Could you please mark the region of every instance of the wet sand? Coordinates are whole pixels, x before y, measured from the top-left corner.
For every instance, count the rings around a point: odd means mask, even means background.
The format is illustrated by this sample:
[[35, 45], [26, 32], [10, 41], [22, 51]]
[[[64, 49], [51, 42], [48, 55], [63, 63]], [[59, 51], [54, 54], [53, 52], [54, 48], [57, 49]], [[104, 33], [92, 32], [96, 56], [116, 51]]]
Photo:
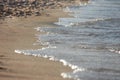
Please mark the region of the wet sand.
[[33, 16], [26, 18], [22, 17], [18, 18], [12, 18], [5, 19], [5, 21], [0, 22], [0, 80], [70, 80], [68, 79], [64, 79], [60, 76], [61, 72], [67, 72], [71, 71], [71, 69], [62, 65], [62, 63], [49, 61], [48, 59], [44, 59], [39, 57], [30, 56], [26, 56], [22, 54], [18, 54], [14, 53], [14, 50], [19, 49], [39, 49], [43, 46], [37, 45], [38, 46], [32, 44], [36, 42], [36, 39], [37, 41], [35, 34], [43, 34], [41, 33], [36, 31], [34, 28], [38, 27], [45, 25], [54, 26], [53, 23], [53, 22], [57, 21], [58, 18], [61, 17], [67, 16], [67, 13], [63, 13], [63, 11], [61, 10], [48, 10], [47, 12], [51, 15], [49, 16], [44, 15], [42, 16]]

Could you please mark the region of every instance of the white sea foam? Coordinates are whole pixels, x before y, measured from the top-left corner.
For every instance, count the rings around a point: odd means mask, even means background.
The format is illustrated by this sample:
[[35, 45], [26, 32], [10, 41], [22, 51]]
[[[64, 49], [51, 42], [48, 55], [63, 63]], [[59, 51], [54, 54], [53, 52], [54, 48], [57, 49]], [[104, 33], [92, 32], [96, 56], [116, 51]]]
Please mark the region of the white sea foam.
[[43, 47], [40, 49], [37, 50], [43, 50], [51, 48], [56, 48], [58, 47], [54, 46], [49, 45], [48, 47]]
[[109, 51], [114, 52], [120, 54], [120, 50], [113, 49], [109, 49]]
[[36, 27], [38, 28], [33, 28], [36, 29], [38, 31], [42, 30], [41, 29], [41, 27]]
[[75, 73], [85, 71], [85, 69], [83, 68], [78, 68], [74, 70], [73, 73]]
[[64, 78], [69, 78], [69, 79], [73, 78], [75, 80], [80, 80], [80, 79], [77, 75], [73, 76], [71, 74], [65, 73], [61, 73], [61, 76]]
[[49, 60], [53, 61], [57, 61], [58, 60], [54, 58], [56, 57], [50, 56], [49, 55]]
[[61, 73], [61, 76], [64, 78], [72, 78], [72, 76], [67, 74], [68, 73]]
[[35, 30], [41, 32], [46, 32], [41, 28], [43, 27], [38, 27], [33, 29], [37, 29]]
[[63, 63], [64, 66], [67, 66], [68, 64], [65, 60], [61, 59], [59, 61]]
[[[60, 25], [67, 27], [80, 24], [81, 23], [90, 22], [94, 22], [99, 21], [106, 20], [106, 18], [102, 18], [90, 19], [82, 19], [78, 17], [80, 16], [75, 15], [74, 18], [59, 18], [58, 22], [56, 22], [53, 24]], [[108, 17], [107, 19], [109, 19]]]
[[[71, 64], [65, 60], [64, 59], [60, 59], [59, 62], [62, 62], [64, 66], [68, 66], [69, 67], [73, 70], [72, 74], [74, 74], [78, 72], [82, 72], [86, 70], [83, 68], [81, 68], [76, 65]], [[77, 77], [79, 76], [72, 76], [69, 74], [65, 73], [61, 73], [61, 76], [64, 78], [73, 78], [75, 80], [81, 80]]]
[[76, 65], [74, 65], [70, 63], [63, 59], [60, 59], [59, 62], [62, 62], [64, 66], [68, 66], [72, 69], [74, 73], [81, 71], [85, 71], [85, 69], [84, 68], [80, 68]]
[[36, 29], [36, 31], [41, 32], [46, 32], [42, 30], [41, 27], [38, 27], [33, 29]]
[[13, 52], [21, 54], [22, 52], [20, 50], [16, 50]]
[[[81, 68], [76, 65], [74, 65], [70, 63], [63, 59], [58, 59], [53, 56], [44, 55], [40, 54], [31, 54], [30, 51], [35, 51], [33, 50], [16, 50], [13, 52], [26, 55], [32, 55], [33, 56], [46, 58], [52, 61], [57, 61], [63, 63], [64, 66], [68, 66], [69, 67], [73, 70], [72, 74], [76, 74], [74, 73], [85, 71], [85, 69], [83, 68]], [[73, 75], [73, 77], [69, 74], [65, 73], [61, 73], [61, 76], [64, 78], [74, 78], [76, 80], [81, 80], [76, 76], [75, 78]], [[43, 50], [46, 48], [41, 48], [43, 49], [37, 49], [39, 50]]]

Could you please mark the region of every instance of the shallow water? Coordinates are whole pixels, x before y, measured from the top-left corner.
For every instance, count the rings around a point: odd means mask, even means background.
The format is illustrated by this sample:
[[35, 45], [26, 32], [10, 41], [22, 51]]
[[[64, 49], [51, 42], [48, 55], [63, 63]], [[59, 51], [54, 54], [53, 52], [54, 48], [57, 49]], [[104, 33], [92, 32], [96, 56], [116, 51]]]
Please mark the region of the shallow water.
[[38, 50], [16, 50], [16, 52], [22, 52], [30, 55], [41, 56], [46, 58], [50, 58], [50, 60], [53, 60], [63, 62], [65, 66], [66, 65], [70, 66], [73, 70], [73, 72], [68, 73], [64, 73], [60, 74], [64, 77], [66, 77], [73, 78], [77, 80], [120, 80], [120, 0], [91, 0], [87, 5], [77, 6], [72, 6], [68, 8], [70, 12], [72, 12], [70, 15], [74, 17], [70, 18], [60, 18], [59, 21], [54, 23], [59, 26], [57, 27], [44, 27], [36, 28], [41, 31], [47, 32], [47, 34], [39, 35], [38, 36], [38, 42], [42, 44], [42, 45], [46, 45], [49, 46]]

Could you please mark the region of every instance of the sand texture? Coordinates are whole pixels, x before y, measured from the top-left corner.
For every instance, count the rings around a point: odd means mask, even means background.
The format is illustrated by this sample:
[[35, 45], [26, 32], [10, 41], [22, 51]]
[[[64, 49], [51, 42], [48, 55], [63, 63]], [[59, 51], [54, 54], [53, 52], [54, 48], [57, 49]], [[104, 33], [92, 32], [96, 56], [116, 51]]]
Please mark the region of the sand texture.
[[67, 13], [64, 13], [60, 10], [50, 10], [46, 11], [51, 15], [47, 16], [45, 15], [39, 16], [31, 16], [27, 18], [22, 17], [18, 18], [12, 17], [14, 18], [8, 18], [3, 21], [0, 22], [0, 80], [65, 80], [60, 76], [61, 72], [66, 72], [70, 71], [70, 68], [66, 67], [63, 66], [62, 63], [49, 61], [48, 59], [44, 59], [39, 57], [30, 56], [26, 56], [22, 54], [18, 54], [14, 53], [14, 50], [19, 49], [38, 49], [42, 47], [43, 46], [36, 46], [32, 44], [36, 42], [36, 39], [37, 41], [35, 34], [41, 33], [39, 32], [38, 32], [33, 28], [40, 26], [38, 27], [46, 25], [47, 26], [56, 26], [52, 24], [54, 23], [53, 22], [57, 21], [58, 18], [61, 17], [67, 16]]

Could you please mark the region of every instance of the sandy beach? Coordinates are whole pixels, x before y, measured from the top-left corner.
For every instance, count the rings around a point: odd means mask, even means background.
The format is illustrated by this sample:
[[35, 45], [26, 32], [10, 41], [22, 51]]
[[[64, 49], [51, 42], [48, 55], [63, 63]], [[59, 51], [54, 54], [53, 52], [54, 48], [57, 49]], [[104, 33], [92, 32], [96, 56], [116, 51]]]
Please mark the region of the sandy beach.
[[[53, 22], [57, 21], [59, 17], [69, 16], [61, 10], [57, 10], [53, 9], [55, 10], [50, 10], [46, 11], [51, 15], [49, 16], [44, 15], [40, 16], [31, 16], [27, 18], [22, 17], [18, 18], [17, 17], [9, 18], [5, 19], [5, 21], [0, 22], [0, 80], [65, 80], [60, 76], [61, 72], [68, 72], [72, 70], [68, 67], [65, 67], [61, 64], [63, 63], [49, 61], [49, 60], [38, 57], [30, 56], [26, 56], [22, 54], [17, 54], [13, 51], [17, 49], [39, 49], [43, 46], [38, 46], [32, 44], [36, 42], [36, 39], [37, 41], [35, 34], [43, 34], [41, 33], [36, 31], [34, 28], [38, 27], [45, 25], [53, 26]], [[67, 78], [66, 80], [68, 80]]]

